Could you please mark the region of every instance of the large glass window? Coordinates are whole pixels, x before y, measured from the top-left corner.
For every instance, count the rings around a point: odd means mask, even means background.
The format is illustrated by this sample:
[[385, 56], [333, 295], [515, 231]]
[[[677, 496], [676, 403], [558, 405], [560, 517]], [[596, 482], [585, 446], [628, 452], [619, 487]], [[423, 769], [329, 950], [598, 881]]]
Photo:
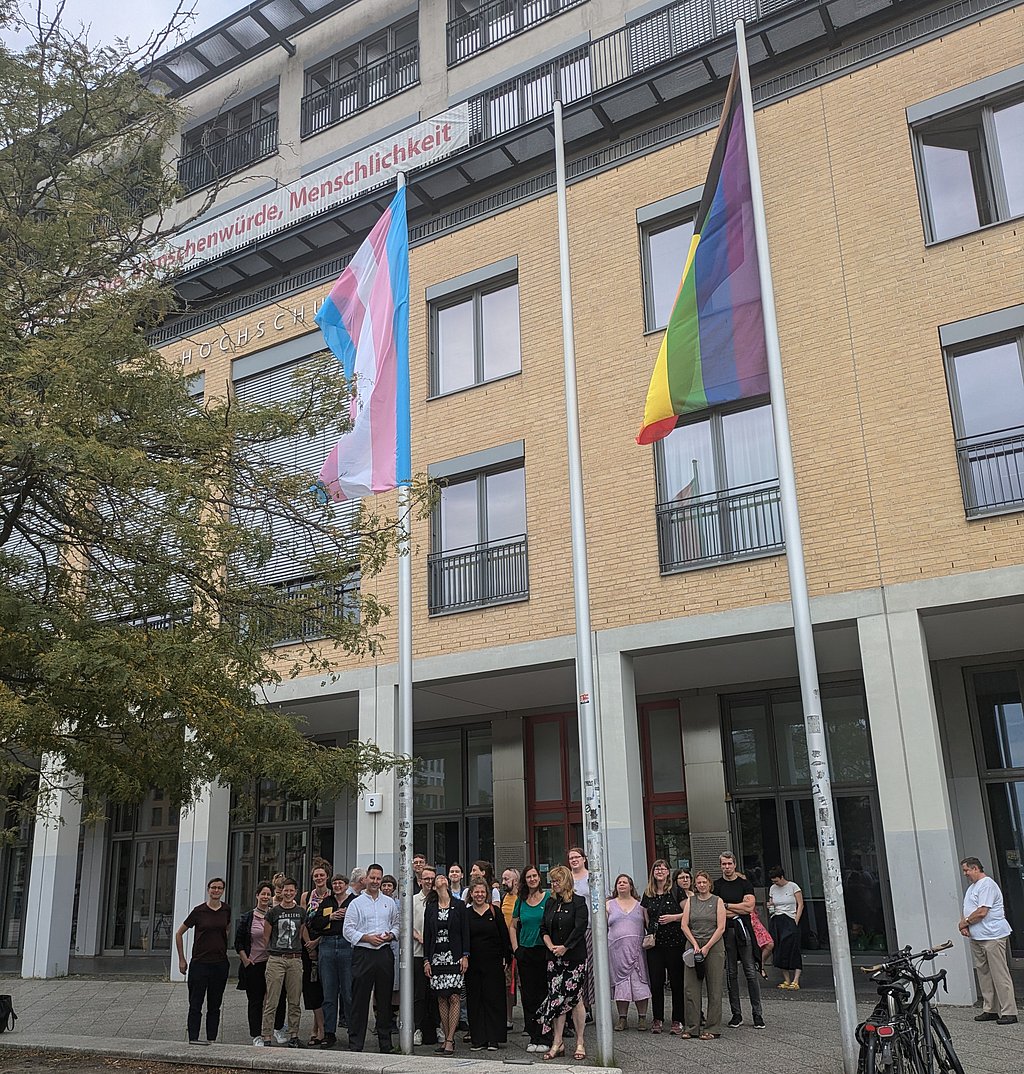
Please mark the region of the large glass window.
[[648, 859], [664, 858], [675, 868], [689, 868], [691, 864], [690, 841], [685, 789], [680, 711], [678, 703], [673, 701], [648, 704], [639, 709], [641, 749]]
[[251, 906], [257, 884], [268, 880], [279, 871], [295, 877], [302, 889], [307, 886], [313, 858], [321, 857], [343, 870], [356, 863], [333, 863], [335, 802], [302, 799], [290, 794], [274, 781], [265, 779], [244, 793], [232, 790], [228, 903], [242, 913]]
[[990, 340], [947, 350], [947, 372], [952, 413], [957, 436], [957, 453], [967, 515], [1024, 507], [1024, 334], [1018, 333], [1007, 338]]
[[433, 551], [428, 558], [429, 611], [433, 614], [528, 598], [525, 471], [521, 463], [510, 468], [468, 475], [448, 482], [442, 489], [434, 520]]
[[104, 947], [108, 952], [145, 953], [169, 951], [175, 926], [173, 921], [175, 877], [180, 807], [163, 792], [154, 789], [138, 807], [118, 806], [111, 808], [108, 821], [109, 847]]
[[661, 571], [665, 573], [735, 558], [777, 552], [783, 545], [778, 477], [770, 408], [769, 404], [711, 412], [681, 424], [655, 446], [658, 481], [658, 531]]
[[[807, 908], [802, 924], [802, 944], [809, 951], [829, 945], [801, 701], [797, 690], [782, 690], [724, 698], [728, 782], [735, 816], [735, 834], [741, 869], [758, 889], [769, 885], [768, 869], [781, 863], [788, 876], [802, 887]], [[843, 872], [850, 941], [854, 951], [887, 951], [890, 938], [882, 835], [870, 746], [866, 702], [860, 685], [824, 686], [821, 696], [827, 747], [833, 783], [840, 862]]]
[[[8, 842], [0, 846], [0, 952], [11, 954], [20, 954], [23, 946], [25, 916], [27, 908], [27, 893], [34, 823], [33, 818], [22, 816], [12, 809], [7, 811], [4, 817], [4, 828], [13, 833]], [[12, 798], [20, 798], [28, 794], [27, 789], [22, 788], [13, 793]]]
[[583, 837], [579, 738], [576, 712], [530, 716], [525, 722], [529, 843], [537, 868], [545, 878], [553, 865], [566, 864], [568, 848], [582, 844]]
[[935, 241], [967, 233], [987, 224], [1024, 215], [1024, 104], [1018, 91], [1016, 97], [1004, 98], [994, 103], [977, 104], [920, 124], [915, 128], [925, 197], [927, 237]]
[[491, 731], [489, 727], [472, 727], [416, 733], [414, 745], [417, 764], [414, 776], [414, 849], [425, 853], [429, 861], [441, 868], [458, 861], [468, 876], [468, 863], [475, 859], [494, 860], [493, 793]]
[[521, 364], [518, 281], [506, 279], [488, 283], [467, 293], [435, 303], [431, 310], [432, 326], [431, 396], [443, 395], [520, 372]]
[[[1024, 920], [1024, 662], [966, 670], [967, 689], [974, 721], [976, 747], [990, 829], [991, 844], [994, 860], [988, 871], [995, 876], [1003, 892], [1007, 916], [1012, 921]], [[1016, 928], [1011, 937], [1011, 949], [1014, 957], [1024, 957], [1024, 939]]]

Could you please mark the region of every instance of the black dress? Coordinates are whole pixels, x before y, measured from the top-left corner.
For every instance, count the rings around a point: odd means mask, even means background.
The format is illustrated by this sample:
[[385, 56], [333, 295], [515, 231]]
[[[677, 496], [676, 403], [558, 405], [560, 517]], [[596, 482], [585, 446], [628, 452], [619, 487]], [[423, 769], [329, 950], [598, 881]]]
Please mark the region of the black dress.
[[431, 967], [430, 988], [441, 996], [461, 993], [464, 982], [459, 963], [468, 950], [466, 907], [461, 901], [453, 898], [449, 907], [442, 909], [436, 901], [428, 902], [424, 912], [424, 956]]
[[466, 912], [469, 940], [469, 962], [466, 980], [468, 1017], [472, 1044], [475, 1048], [504, 1044], [507, 1038], [504, 966], [511, 961], [511, 943], [503, 914], [495, 906], [488, 906], [485, 914], [478, 914], [470, 904]]

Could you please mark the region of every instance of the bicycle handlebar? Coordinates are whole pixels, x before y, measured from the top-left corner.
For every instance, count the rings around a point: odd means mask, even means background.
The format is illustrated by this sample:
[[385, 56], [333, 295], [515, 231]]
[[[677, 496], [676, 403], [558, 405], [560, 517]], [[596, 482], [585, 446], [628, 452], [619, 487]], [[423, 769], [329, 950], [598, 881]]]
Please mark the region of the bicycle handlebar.
[[878, 972], [901, 965], [907, 965], [918, 959], [931, 960], [940, 952], [950, 949], [954, 946], [953, 941], [949, 940], [932, 948], [927, 948], [915, 954], [911, 950], [909, 946], [885, 962], [867, 967], [861, 967], [861, 971], [869, 974]]

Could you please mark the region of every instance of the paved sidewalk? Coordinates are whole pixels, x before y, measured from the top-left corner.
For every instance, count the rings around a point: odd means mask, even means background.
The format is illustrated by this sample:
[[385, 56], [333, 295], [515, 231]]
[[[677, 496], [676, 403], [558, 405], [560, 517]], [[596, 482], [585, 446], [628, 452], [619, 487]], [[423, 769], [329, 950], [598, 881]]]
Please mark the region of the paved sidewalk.
[[[0, 1057], [9, 1058], [8, 1045], [60, 1048], [84, 1046], [94, 1051], [122, 1047], [121, 1054], [233, 1067], [288, 1070], [342, 1070], [406, 1074], [414, 1063], [419, 1074], [439, 1074], [457, 1067], [467, 1074], [496, 1063], [523, 1065], [535, 1063], [559, 1071], [559, 1064], [540, 1064], [541, 1056], [526, 1053], [519, 1012], [507, 1047], [498, 1053], [472, 1053], [460, 1040], [455, 1062], [436, 1059], [432, 1046], [417, 1049], [415, 1057], [379, 1057], [371, 1050], [357, 1057], [343, 1049], [296, 1052], [288, 1049], [253, 1049], [246, 1031], [245, 995], [230, 987], [225, 996], [220, 1045], [207, 1049], [185, 1044], [186, 985], [154, 980], [121, 981], [80, 977], [46, 981], [1, 980], [0, 989], [11, 992], [19, 1018], [15, 1034], [0, 1036]], [[829, 1074], [842, 1074], [835, 1005], [829, 992], [810, 990], [788, 995], [768, 986], [764, 995], [766, 1030], [755, 1030], [748, 1024], [737, 1030], [726, 1029], [718, 1042], [683, 1041], [666, 1033], [656, 1036], [631, 1029], [614, 1035], [616, 1065], [629, 1074], [660, 1074], [683, 1065], [697, 1071], [741, 1071], [745, 1074], [777, 1074], [781, 1070]], [[972, 1021], [976, 1008], [942, 1008], [968, 1074], [999, 1074], [1020, 1069], [1024, 1042], [1024, 1025], [1001, 1027]], [[303, 1011], [303, 1039], [308, 1038], [313, 1018]], [[589, 1053], [593, 1054], [592, 1028], [585, 1037]], [[862, 1017], [871, 1008], [865, 1002]]]

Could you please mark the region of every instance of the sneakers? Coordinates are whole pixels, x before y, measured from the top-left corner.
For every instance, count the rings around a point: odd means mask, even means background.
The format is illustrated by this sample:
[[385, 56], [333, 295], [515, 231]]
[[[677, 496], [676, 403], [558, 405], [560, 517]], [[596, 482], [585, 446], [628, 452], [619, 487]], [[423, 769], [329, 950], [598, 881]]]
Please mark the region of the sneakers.
[[487, 1045], [472, 1045], [470, 1049], [471, 1052], [478, 1052], [487, 1050]]
[[525, 1050], [529, 1053], [543, 1053], [548, 1050], [548, 1046], [543, 1044], [529, 1044]]
[[652, 1023], [651, 1028], [651, 1032], [654, 1034], [660, 1034], [663, 1029], [663, 1022], [659, 1019], [655, 1019]]
[[754, 1029], [766, 1029], [765, 1023], [762, 1017], [755, 1017], [752, 1022]]
[[974, 1021], [976, 1022], [997, 1021], [999, 1017], [995, 1012], [982, 1012], [974, 1017]]
[[743, 1025], [743, 1019], [741, 1015], [734, 1015], [727, 1024], [731, 1028], [737, 1028]]
[[259, 1047], [266, 1046], [262, 1036], [255, 1036], [252, 1040], [252, 1045]]
[[423, 1044], [422, 1034], [421, 1030], [415, 1030], [413, 1037], [413, 1044], [418, 1046]]
[[288, 1039], [287, 1044], [289, 1048], [297, 1049], [302, 1047], [301, 1043], [298, 1037], [295, 1037]]
[[1004, 1025], [1017, 1024], [1019, 1018], [1015, 1015], [1006, 1015], [997, 1017], [997, 1025]]
[[208, 1042], [204, 1040], [198, 1039], [192, 1039], [190, 1038], [188, 1042], [191, 1045], [204, 1046], [208, 1044]]
[[443, 1030], [440, 1028], [435, 1029], [436, 1041], [437, 1044], [441, 1044], [445, 1043], [445, 1038]]
[[286, 1029], [282, 1028], [273, 1030], [273, 1038], [275, 1043], [281, 1045], [287, 1044], [289, 1040], [288, 1034]]
[[673, 1035], [678, 1035], [682, 1033], [683, 1029], [682, 1024], [676, 1021], [673, 1021], [671, 1026], [670, 1033]]

